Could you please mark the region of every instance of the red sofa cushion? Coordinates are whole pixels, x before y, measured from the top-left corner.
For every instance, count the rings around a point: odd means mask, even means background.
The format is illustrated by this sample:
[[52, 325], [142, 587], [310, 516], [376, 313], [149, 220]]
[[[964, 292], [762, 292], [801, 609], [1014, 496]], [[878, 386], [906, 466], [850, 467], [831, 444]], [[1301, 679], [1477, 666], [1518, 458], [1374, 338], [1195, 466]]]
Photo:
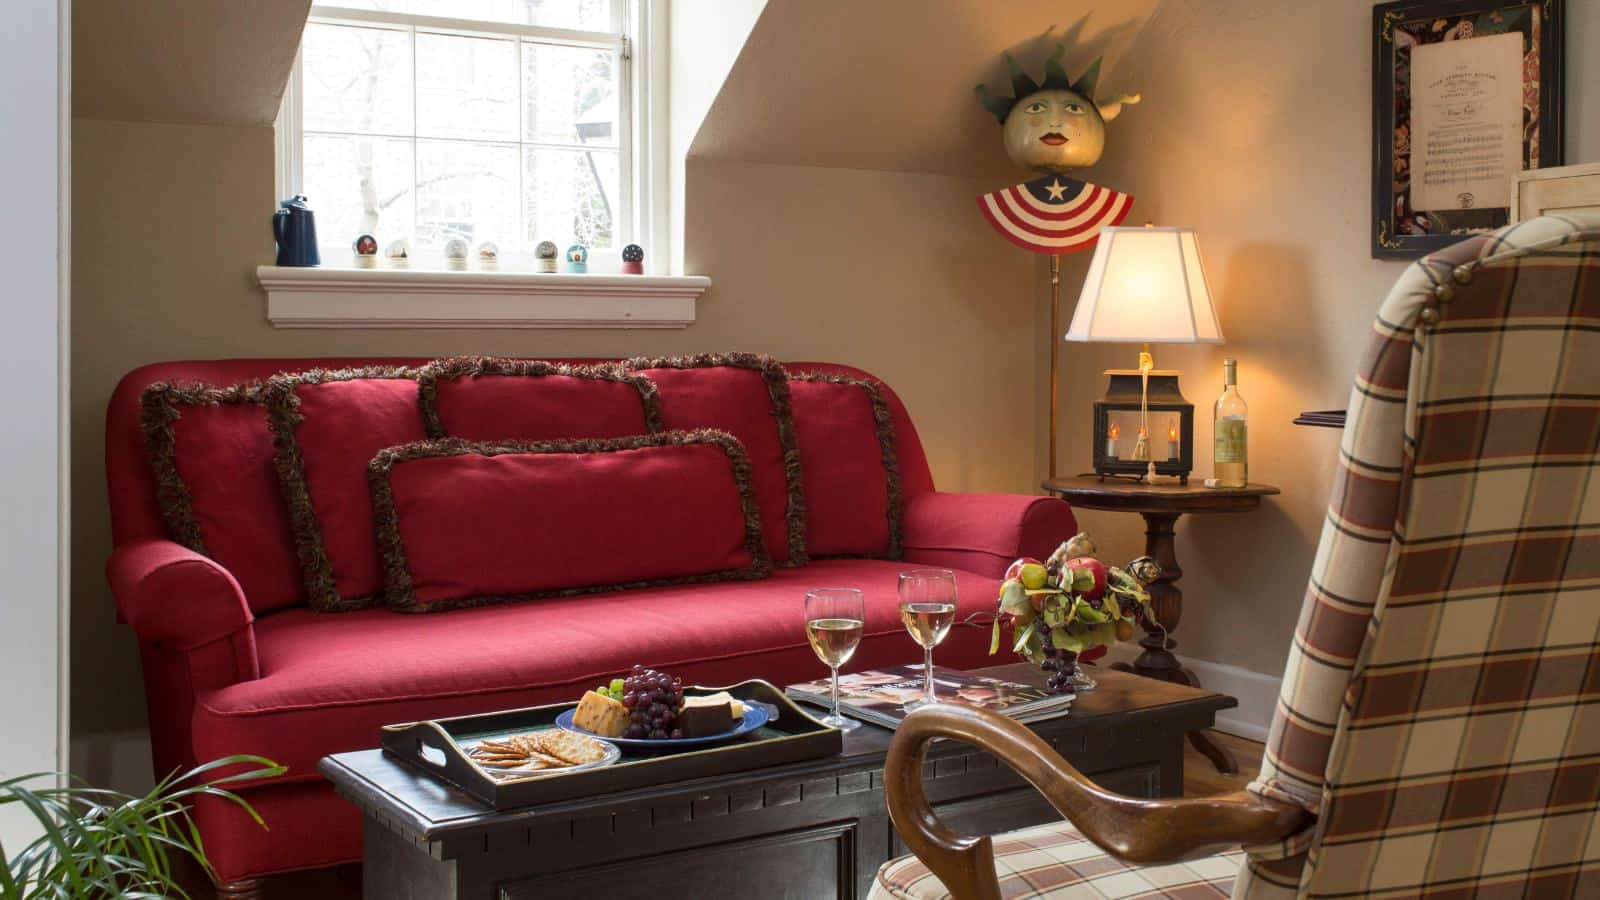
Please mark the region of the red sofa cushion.
[[803, 461], [807, 546], [810, 557], [853, 556], [901, 557], [903, 503], [892, 415], [880, 391], [874, 382], [837, 375], [798, 374], [789, 376], [798, 450]]
[[[803, 601], [805, 589], [819, 585], [853, 585], [865, 591], [866, 634], [847, 671], [921, 661], [921, 652], [899, 622], [895, 575], [907, 565], [883, 560], [841, 559], [776, 570], [771, 578], [706, 585], [682, 585], [554, 598], [534, 603], [503, 604], [418, 616], [373, 608], [329, 618], [301, 608], [275, 612], [255, 622], [262, 677], [203, 693], [198, 698], [193, 730], [196, 758], [209, 759], [235, 752], [259, 753], [291, 767], [287, 780], [316, 779], [315, 762], [328, 753], [375, 747], [383, 724], [576, 700], [584, 690], [639, 663], [668, 671], [690, 683], [720, 685], [760, 676], [782, 686], [827, 674], [805, 640]], [[935, 652], [936, 663], [965, 669], [1016, 661], [1007, 650], [988, 656], [989, 628], [958, 625]], [[959, 570], [958, 618], [994, 609], [998, 581]]]
[[422, 368], [418, 376], [421, 410], [430, 438], [455, 437], [473, 441], [502, 440], [532, 441], [609, 438], [661, 432], [660, 401], [656, 386], [649, 378], [614, 365], [574, 365], [533, 360], [463, 357], [437, 360]]
[[772, 358], [756, 354], [736, 353], [666, 358], [635, 358], [627, 366], [650, 377], [660, 389], [663, 427], [676, 430], [715, 429], [730, 433], [744, 445], [751, 461], [753, 490], [763, 526], [764, 540], [769, 555], [778, 564], [801, 565], [806, 561], [804, 500], [787, 378], [781, 366]]
[[622, 587], [762, 578], [771, 571], [750, 486], [750, 467], [742, 447], [727, 433], [706, 430], [595, 441], [477, 443], [449, 440], [415, 443], [380, 451], [368, 468], [389, 606], [402, 611], [423, 612]]
[[158, 502], [171, 539], [214, 560], [234, 576], [254, 613], [307, 603], [304, 584], [299, 575], [292, 529], [273, 462], [273, 448], [258, 382], [219, 388], [202, 384], [177, 385], [157, 381], [141, 394], [142, 428], [156, 482]]
[[275, 444], [275, 462], [289, 509], [310, 606], [320, 611], [341, 611], [373, 605], [380, 598], [383, 582], [367, 476], [367, 465], [380, 449], [425, 439], [414, 369], [377, 367], [333, 371], [317, 370], [269, 379], [266, 398]]

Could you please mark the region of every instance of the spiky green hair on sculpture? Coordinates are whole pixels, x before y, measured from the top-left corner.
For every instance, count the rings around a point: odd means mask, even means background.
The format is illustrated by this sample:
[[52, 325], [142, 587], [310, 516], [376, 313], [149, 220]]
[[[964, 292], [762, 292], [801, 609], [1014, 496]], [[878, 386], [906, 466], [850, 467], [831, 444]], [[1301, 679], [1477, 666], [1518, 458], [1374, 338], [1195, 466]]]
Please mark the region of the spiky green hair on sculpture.
[[1016, 104], [1024, 98], [1041, 90], [1066, 90], [1078, 94], [1095, 106], [1103, 119], [1109, 121], [1119, 114], [1123, 105], [1139, 102], [1139, 95], [1124, 95], [1107, 102], [1098, 101], [1094, 98], [1104, 58], [1098, 56], [1076, 81], [1071, 80], [1061, 63], [1066, 51], [1065, 44], [1057, 44], [1043, 66], [1045, 75], [1042, 83], [1035, 82], [1022, 68], [1010, 52], [1002, 54], [1011, 77], [1013, 95], [1009, 97], [995, 97], [983, 83], [974, 87], [980, 102], [1003, 125]]

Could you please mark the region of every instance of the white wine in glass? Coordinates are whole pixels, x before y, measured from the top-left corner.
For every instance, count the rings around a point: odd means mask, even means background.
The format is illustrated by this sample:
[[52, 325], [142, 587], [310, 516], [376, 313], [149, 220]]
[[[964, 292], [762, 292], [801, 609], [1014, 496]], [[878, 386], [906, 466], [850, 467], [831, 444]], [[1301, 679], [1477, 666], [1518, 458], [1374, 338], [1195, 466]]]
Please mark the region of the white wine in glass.
[[954, 623], [957, 607], [957, 595], [955, 573], [945, 569], [920, 569], [903, 572], [899, 575], [898, 591], [901, 620], [913, 638], [925, 651], [925, 679], [924, 696], [919, 700], [906, 705], [909, 708], [937, 701], [933, 675], [933, 649], [944, 640]]
[[858, 727], [859, 723], [841, 716], [838, 671], [852, 656], [861, 639], [864, 629], [864, 604], [862, 591], [851, 588], [820, 588], [807, 591], [805, 598], [805, 616], [808, 641], [816, 654], [830, 669], [832, 680], [832, 705], [830, 713], [820, 720], [826, 725], [848, 731]]

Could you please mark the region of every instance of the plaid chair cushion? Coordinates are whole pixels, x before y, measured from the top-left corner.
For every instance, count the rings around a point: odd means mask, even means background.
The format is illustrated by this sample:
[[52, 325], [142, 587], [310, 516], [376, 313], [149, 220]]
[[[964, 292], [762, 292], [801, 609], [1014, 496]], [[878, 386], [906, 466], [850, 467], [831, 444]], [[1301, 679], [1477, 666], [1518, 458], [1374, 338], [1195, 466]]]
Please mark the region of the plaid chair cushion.
[[1600, 215], [1543, 217], [1464, 241], [1409, 267], [1383, 305], [1354, 388], [1332, 498], [1260, 773], [1250, 790], [1300, 804], [1320, 817], [1313, 829], [1278, 845], [1251, 848], [1235, 897], [1464, 896], [1504, 890], [1519, 896], [1600, 896], [1600, 705], [1600, 500]]
[[[1229, 896], [1243, 854], [1240, 850], [1170, 865], [1142, 867], [1128, 864], [1111, 857], [1065, 822], [1044, 825], [994, 836], [994, 849], [1001, 896], [1010, 900], [1045, 898], [1052, 900], [1117, 900], [1121, 898], [1146, 898], [1150, 900], [1220, 900]], [[889, 861], [879, 870], [869, 900], [945, 900], [951, 896], [942, 883], [913, 855]]]

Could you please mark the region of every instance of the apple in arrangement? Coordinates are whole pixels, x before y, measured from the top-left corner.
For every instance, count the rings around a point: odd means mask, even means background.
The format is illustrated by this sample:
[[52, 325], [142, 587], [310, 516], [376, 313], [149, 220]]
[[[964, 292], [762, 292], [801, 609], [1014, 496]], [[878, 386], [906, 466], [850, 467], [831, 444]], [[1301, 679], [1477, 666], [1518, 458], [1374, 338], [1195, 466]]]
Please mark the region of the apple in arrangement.
[[1014, 561], [1005, 572], [1003, 580], [1018, 580], [1026, 590], [1037, 590], [1046, 587], [1048, 571], [1044, 563], [1031, 557], [1024, 557]]
[[1072, 573], [1072, 591], [1087, 600], [1096, 601], [1102, 598], [1106, 590], [1108, 578], [1108, 569], [1100, 560], [1090, 557], [1076, 557], [1065, 562], [1066, 569]]

